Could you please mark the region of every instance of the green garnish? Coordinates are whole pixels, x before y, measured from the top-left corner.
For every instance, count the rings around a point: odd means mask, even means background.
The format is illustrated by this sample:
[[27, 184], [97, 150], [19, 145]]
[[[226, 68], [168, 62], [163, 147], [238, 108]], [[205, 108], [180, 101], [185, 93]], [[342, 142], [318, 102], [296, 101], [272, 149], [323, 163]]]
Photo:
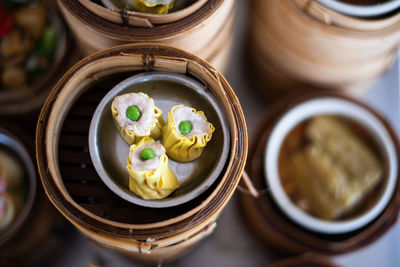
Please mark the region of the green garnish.
[[39, 40], [38, 41], [38, 47], [39, 53], [43, 56], [51, 58], [53, 57], [57, 49], [58, 35], [57, 29], [51, 26], [47, 26], [41, 35]]
[[185, 135], [189, 134], [192, 130], [192, 125], [190, 121], [186, 120], [184, 121], [182, 121], [179, 125], [179, 129], [181, 133], [181, 134]]
[[128, 118], [133, 121], [138, 121], [140, 119], [141, 115], [141, 113], [139, 109], [136, 105], [132, 105], [127, 108], [126, 113], [127, 118]]
[[141, 151], [140, 156], [141, 160], [143, 160], [143, 161], [155, 158], [156, 155], [154, 150], [151, 148], [146, 148]]

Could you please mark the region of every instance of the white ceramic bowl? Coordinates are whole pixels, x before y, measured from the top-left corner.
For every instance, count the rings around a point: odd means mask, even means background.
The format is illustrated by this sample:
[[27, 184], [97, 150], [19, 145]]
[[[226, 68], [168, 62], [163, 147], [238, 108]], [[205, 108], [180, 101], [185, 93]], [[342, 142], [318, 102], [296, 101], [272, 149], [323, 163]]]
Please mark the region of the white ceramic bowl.
[[351, 4], [343, 2], [336, 0], [316, 0], [321, 4], [335, 11], [346, 15], [358, 17], [372, 17], [381, 16], [389, 13], [399, 8], [400, 8], [400, 0], [393, 0], [382, 3], [379, 3], [371, 5], [361, 5]]
[[[393, 141], [390, 135], [385, 127], [382, 123], [375, 115], [365, 108], [348, 100], [332, 97], [326, 97], [306, 101], [297, 105], [286, 112], [272, 130], [265, 148], [264, 163], [265, 178], [273, 199], [282, 211], [292, 220], [307, 229], [317, 232], [327, 234], [341, 234], [353, 231], [361, 228], [374, 220], [385, 208], [389, 202], [393, 194], [397, 180], [398, 167], [396, 163], [397, 157]], [[314, 116], [322, 114], [328, 114], [344, 116], [363, 125], [371, 134], [376, 141], [380, 148], [386, 164], [386, 182], [381, 197], [369, 210], [355, 218], [341, 221], [328, 221], [316, 218], [310, 215], [299, 208], [293, 203], [285, 192], [280, 180], [278, 169], [278, 162], [280, 149], [283, 142], [288, 133], [297, 125], [301, 122]]]

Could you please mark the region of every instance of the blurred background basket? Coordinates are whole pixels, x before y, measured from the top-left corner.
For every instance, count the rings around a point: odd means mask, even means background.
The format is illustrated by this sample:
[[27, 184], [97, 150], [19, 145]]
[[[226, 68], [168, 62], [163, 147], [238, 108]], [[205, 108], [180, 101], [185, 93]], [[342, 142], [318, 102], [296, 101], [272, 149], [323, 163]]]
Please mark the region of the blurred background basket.
[[[121, 12], [119, 21], [115, 18], [116, 12], [105, 8], [95, 3], [86, 0], [74, 1], [58, 0], [60, 8], [76, 39], [82, 54], [86, 55], [116, 45], [128, 43], [153, 42], [174, 46], [194, 54], [208, 61], [222, 73], [226, 66], [228, 54], [231, 48], [233, 37], [233, 25], [236, 0], [221, 0], [199, 1], [187, 8], [191, 11], [182, 14], [180, 11], [158, 16], [162, 18], [169, 17], [169, 21], [155, 21], [148, 18], [156, 16], [142, 13], [139, 17], [138, 12]], [[140, 18], [141, 23], [133, 23]]]
[[247, 164], [246, 169], [254, 186], [263, 193], [256, 197], [241, 192], [240, 197], [240, 202], [243, 213], [252, 231], [257, 238], [274, 250], [290, 255], [307, 253], [308, 252], [332, 256], [347, 253], [364, 247], [374, 242], [383, 236], [397, 221], [400, 209], [400, 181], [398, 171], [396, 180], [395, 191], [385, 209], [370, 223], [365, 226], [350, 232], [338, 234], [326, 234], [306, 229], [287, 216], [274, 201], [265, 180], [264, 167], [264, 151], [273, 126], [277, 123], [283, 114], [297, 105], [312, 100], [323, 99], [329, 97], [350, 101], [368, 110], [378, 118], [387, 130], [394, 143], [394, 147], [397, 155], [396, 162], [400, 162], [400, 146], [397, 135], [387, 121], [369, 106], [344, 95], [327, 91], [307, 94], [294, 94], [277, 102], [266, 110], [259, 123], [248, 154], [252, 155]]
[[352, 95], [362, 95], [378, 77], [394, 63], [400, 43], [400, 12], [393, 12], [381, 17], [367, 18], [361, 18], [345, 15], [334, 11], [314, 0], [294, 0], [272, 1], [252, 0], [251, 5], [249, 50], [251, 50], [251, 58], [255, 75], [259, 79], [270, 83], [269, 89], [262, 89], [267, 96], [274, 97], [290, 91], [295, 91], [299, 89], [326, 88], [345, 92]]

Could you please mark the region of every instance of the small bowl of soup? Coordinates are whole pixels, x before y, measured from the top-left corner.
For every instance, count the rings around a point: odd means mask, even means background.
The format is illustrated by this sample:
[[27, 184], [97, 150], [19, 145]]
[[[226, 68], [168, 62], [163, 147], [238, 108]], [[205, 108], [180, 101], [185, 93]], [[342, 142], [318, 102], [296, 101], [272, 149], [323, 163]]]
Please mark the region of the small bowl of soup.
[[329, 97], [323, 97], [301, 102], [287, 111], [272, 128], [264, 152], [264, 170], [266, 183], [270, 190], [272, 198], [277, 205], [288, 218], [302, 227], [315, 232], [325, 234], [344, 234], [360, 229], [370, 223], [382, 213], [390, 201], [396, 186], [398, 174], [397, 155], [393, 139], [382, 121], [372, 112], [361, 105], [343, 98]]

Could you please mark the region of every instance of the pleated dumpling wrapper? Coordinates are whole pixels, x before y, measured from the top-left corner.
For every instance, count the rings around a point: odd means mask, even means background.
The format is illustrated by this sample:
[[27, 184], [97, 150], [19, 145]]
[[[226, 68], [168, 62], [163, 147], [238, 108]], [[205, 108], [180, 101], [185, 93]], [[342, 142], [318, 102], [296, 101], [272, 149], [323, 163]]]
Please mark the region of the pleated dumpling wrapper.
[[136, 10], [147, 13], [163, 14], [167, 14], [169, 10], [173, 7], [174, 1], [175, 0], [132, 0], [132, 5]]
[[122, 138], [129, 144], [137, 144], [145, 136], [157, 139], [161, 137], [161, 130], [164, 123], [162, 116], [161, 118], [162, 111], [156, 107], [153, 100], [146, 94], [140, 92], [138, 93], [129, 93], [115, 97], [113, 103], [112, 101], [111, 109], [115, 124]]
[[168, 164], [168, 158], [165, 152], [165, 148], [160, 144], [156, 144], [154, 140], [145, 136], [137, 145], [131, 145], [129, 155], [127, 158], [127, 167], [129, 174], [129, 189], [137, 195], [146, 200], [153, 199], [161, 199], [166, 197], [172, 193], [176, 189], [180, 186], [176, 176], [170, 168]]
[[179, 105], [172, 108], [168, 115], [168, 123], [163, 127], [162, 136], [162, 143], [166, 149], [169, 157], [177, 161], [184, 162], [189, 162], [199, 157], [203, 151], [205, 146], [211, 139], [215, 129], [213, 125], [207, 121], [207, 119], [202, 111], [197, 111], [193, 108], [181, 105]]

